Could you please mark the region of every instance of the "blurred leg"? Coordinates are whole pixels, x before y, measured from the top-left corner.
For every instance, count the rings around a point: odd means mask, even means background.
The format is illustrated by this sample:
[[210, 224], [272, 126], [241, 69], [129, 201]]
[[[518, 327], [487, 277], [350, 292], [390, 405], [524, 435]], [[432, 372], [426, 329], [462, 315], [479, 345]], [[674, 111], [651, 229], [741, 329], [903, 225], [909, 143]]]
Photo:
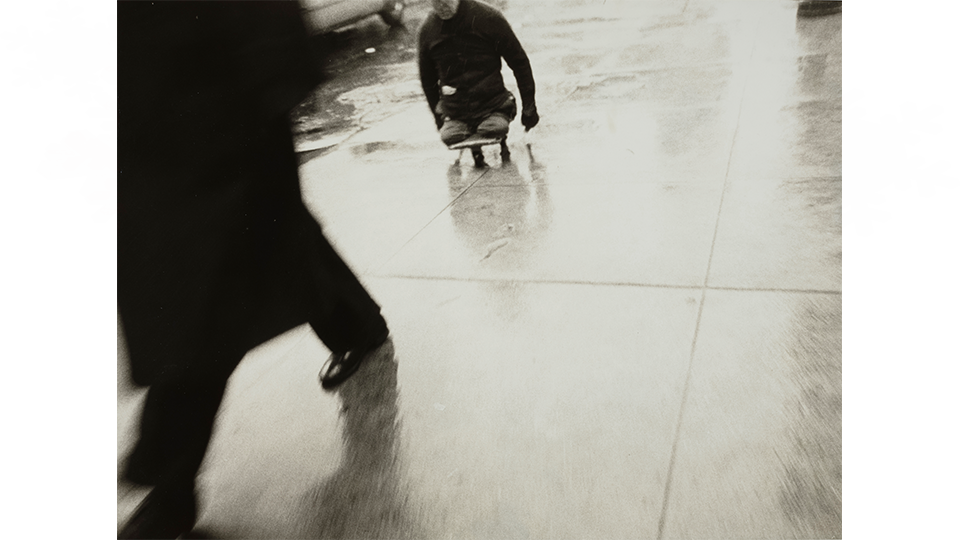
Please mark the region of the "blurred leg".
[[314, 231], [314, 251], [310, 256], [315, 288], [311, 304], [308, 308], [308, 320], [313, 330], [330, 351], [336, 354], [343, 354], [372, 343], [378, 343], [386, 337], [387, 325], [381, 314], [381, 308], [372, 298], [352, 271], [330, 244], [317, 226]]
[[142, 485], [178, 484], [192, 484], [201, 464], [212, 434], [215, 418], [224, 394], [229, 373], [194, 378], [186, 376], [173, 380], [152, 384], [148, 390], [141, 419], [139, 439], [128, 461], [126, 473], [129, 480]]
[[210, 441], [217, 412], [224, 394], [229, 374], [242, 357], [223, 357], [218, 359], [216, 372], [207, 374], [188, 374], [177, 378], [155, 383], [149, 388], [143, 410], [138, 441], [128, 460], [125, 475], [129, 481], [154, 488], [120, 534], [124, 538], [163, 538], [172, 537], [192, 529], [196, 519], [195, 479]]

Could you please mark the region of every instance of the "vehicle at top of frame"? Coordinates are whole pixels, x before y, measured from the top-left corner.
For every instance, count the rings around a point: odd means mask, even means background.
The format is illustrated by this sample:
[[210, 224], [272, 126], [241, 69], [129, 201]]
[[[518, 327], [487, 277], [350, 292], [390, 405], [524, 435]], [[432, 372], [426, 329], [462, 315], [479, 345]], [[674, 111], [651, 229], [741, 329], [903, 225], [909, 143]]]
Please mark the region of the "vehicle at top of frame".
[[377, 15], [387, 24], [392, 27], [402, 26], [402, 15], [409, 0], [299, 0], [304, 10], [304, 15], [308, 29], [315, 34], [322, 34], [357, 22], [370, 16]]

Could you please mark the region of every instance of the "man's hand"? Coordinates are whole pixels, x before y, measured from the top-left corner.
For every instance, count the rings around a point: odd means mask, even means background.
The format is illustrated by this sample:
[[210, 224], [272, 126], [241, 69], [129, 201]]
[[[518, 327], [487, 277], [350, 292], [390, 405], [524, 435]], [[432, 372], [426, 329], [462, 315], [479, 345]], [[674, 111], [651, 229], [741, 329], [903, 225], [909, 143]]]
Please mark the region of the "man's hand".
[[532, 105], [530, 106], [524, 106], [521, 115], [521, 123], [526, 129], [528, 131], [534, 127], [539, 123], [540, 118], [537, 111], [536, 105]]

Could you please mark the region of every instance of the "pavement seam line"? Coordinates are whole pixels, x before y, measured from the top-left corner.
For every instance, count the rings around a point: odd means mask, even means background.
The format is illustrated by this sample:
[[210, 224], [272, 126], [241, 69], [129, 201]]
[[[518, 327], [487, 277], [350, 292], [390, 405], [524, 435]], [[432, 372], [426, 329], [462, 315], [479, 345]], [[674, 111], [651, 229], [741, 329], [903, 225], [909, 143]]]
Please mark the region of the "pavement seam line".
[[[701, 290], [701, 298], [690, 353], [685, 380], [680, 403], [665, 484], [660, 517], [658, 523], [657, 540], [662, 540], [668, 511], [677, 452], [682, 429], [683, 419], [689, 395], [689, 387], [692, 375], [698, 338], [705, 301], [706, 293], [709, 289], [709, 279], [720, 223], [725, 196], [730, 180], [730, 169], [739, 131], [745, 97], [750, 75], [748, 70], [741, 91], [741, 99], [738, 107], [737, 122], [732, 139], [717, 214], [708, 262]], [[752, 66], [759, 38], [759, 29], [764, 15], [759, 15], [754, 32], [754, 41], [749, 58], [746, 64]]]
[[469, 185], [441, 209], [431, 218], [415, 233], [396, 250], [391, 256], [386, 259], [372, 271], [364, 274], [370, 276], [375, 276], [391, 261], [413, 241], [442, 214], [450, 208], [471, 189], [491, 170], [487, 168]]
[[376, 279], [398, 279], [465, 282], [487, 283], [498, 282], [512, 282], [543, 285], [559, 285], [621, 287], [685, 290], [728, 291], [770, 293], [802, 294], [842, 295], [841, 291], [825, 289], [792, 289], [735, 287], [721, 286], [677, 285], [650, 283], [620, 282], [613, 281], [607, 282], [555, 279], [519, 279], [507, 277], [489, 277], [491, 278], [427, 275], [376, 273], [365, 273], [364, 276]]
[[706, 288], [701, 290], [701, 298], [690, 351], [690, 357], [685, 378], [670, 456], [666, 478], [660, 516], [658, 521], [657, 540], [662, 540], [665, 526], [675, 464], [683, 417], [686, 406], [690, 381], [692, 377], [692, 366], [699, 334], [700, 326], [705, 300]]

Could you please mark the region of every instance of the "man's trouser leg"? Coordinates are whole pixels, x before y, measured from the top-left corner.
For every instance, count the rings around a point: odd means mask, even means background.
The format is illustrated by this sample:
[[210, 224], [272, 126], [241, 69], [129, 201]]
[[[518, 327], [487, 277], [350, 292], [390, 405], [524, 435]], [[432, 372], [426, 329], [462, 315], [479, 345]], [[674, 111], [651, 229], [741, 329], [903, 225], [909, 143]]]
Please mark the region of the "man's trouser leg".
[[229, 370], [217, 370], [228, 372], [194, 377], [186, 376], [153, 384], [149, 387], [143, 409], [140, 427], [139, 439], [128, 461], [126, 472], [128, 479], [138, 484], [151, 486], [168, 485], [179, 487], [192, 486], [210, 441], [217, 412], [221, 403], [229, 376]]
[[310, 267], [315, 274], [313, 281], [316, 285], [311, 302], [307, 309], [309, 322], [313, 330], [330, 351], [336, 354], [342, 354], [379, 340], [387, 331], [386, 322], [381, 314], [381, 308], [373, 299], [322, 233], [320, 227], [314, 227], [313, 247], [316, 251], [312, 254]]
[[440, 136], [443, 143], [448, 146], [462, 141], [469, 137], [472, 133], [468, 124], [464, 122], [447, 118], [444, 122], [440, 130]]
[[497, 138], [505, 138], [509, 130], [509, 119], [504, 115], [500, 113], [493, 113], [481, 122], [478, 126], [476, 131], [477, 135], [484, 137]]
[[221, 403], [230, 373], [241, 358], [220, 358], [224, 362], [215, 373], [174, 378], [154, 383], [149, 387], [143, 409], [138, 441], [127, 462], [125, 476], [129, 481], [153, 488], [145, 501], [120, 533], [121, 537], [137, 538], [176, 535], [192, 529], [197, 519], [195, 480], [211, 438], [217, 412]]

